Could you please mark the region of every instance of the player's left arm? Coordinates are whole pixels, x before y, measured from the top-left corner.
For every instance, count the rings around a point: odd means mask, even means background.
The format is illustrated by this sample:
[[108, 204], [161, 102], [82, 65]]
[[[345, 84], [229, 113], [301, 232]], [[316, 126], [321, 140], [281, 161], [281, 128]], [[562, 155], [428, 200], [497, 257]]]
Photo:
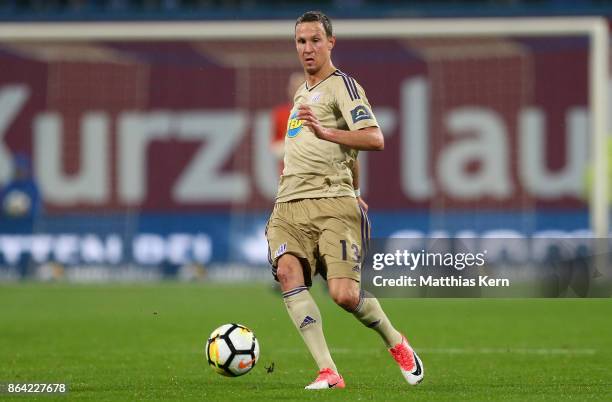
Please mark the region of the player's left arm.
[[353, 180], [353, 188], [354, 188], [357, 201], [361, 208], [367, 213], [368, 206], [361, 196], [360, 192], [359, 177], [359, 161], [360, 160], [356, 159], [351, 168]]
[[318, 138], [339, 144], [357, 150], [375, 150], [379, 151], [384, 149], [384, 141], [382, 133], [379, 127], [366, 127], [354, 130], [345, 130], [323, 127], [318, 119], [308, 105], [299, 105], [297, 118], [302, 121], [305, 126], [309, 127]]

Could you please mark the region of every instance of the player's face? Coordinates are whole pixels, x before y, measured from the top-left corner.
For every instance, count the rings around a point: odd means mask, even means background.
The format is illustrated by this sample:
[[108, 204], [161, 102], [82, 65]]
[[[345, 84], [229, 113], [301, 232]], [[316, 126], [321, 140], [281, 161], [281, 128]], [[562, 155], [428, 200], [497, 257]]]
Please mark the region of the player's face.
[[327, 37], [322, 23], [318, 22], [304, 22], [297, 25], [295, 31], [295, 37], [297, 53], [301, 63], [304, 69], [307, 73], [312, 75], [317, 73], [320, 69], [330, 61], [331, 51], [335, 42], [335, 37]]

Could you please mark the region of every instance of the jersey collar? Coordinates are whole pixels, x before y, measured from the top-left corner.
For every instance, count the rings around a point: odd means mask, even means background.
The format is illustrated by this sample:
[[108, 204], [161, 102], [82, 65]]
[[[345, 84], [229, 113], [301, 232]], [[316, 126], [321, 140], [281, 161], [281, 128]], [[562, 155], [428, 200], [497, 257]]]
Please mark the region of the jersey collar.
[[336, 69], [332, 72], [332, 73], [320, 81], [310, 88], [309, 89], [308, 84], [307, 80], [305, 83], [305, 87], [309, 92], [311, 91], [329, 78], [334, 75], [335, 75], [336, 72], [340, 70]]

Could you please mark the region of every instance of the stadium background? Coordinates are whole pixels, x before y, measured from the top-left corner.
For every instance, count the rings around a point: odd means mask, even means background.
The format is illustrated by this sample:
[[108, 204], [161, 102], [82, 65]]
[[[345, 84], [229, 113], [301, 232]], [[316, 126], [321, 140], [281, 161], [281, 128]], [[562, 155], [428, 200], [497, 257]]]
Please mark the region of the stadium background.
[[[85, 41], [9, 41], [0, 44], [0, 97], [3, 107], [0, 183], [9, 183], [21, 157], [28, 159], [41, 194], [42, 207], [20, 217], [10, 216], [5, 207], [0, 226], [0, 278], [12, 280], [25, 276], [82, 280], [185, 278], [252, 278], [266, 275], [267, 251], [263, 230], [275, 196], [278, 168], [270, 149], [272, 108], [286, 102], [286, 81], [299, 67], [289, 34], [287, 40]], [[588, 188], [588, 38], [575, 36], [545, 38], [535, 36], [518, 38], [356, 39], [340, 37], [334, 56], [335, 64], [358, 79], [366, 89], [386, 136], [386, 152], [362, 155], [362, 186], [374, 225], [373, 236], [383, 238], [404, 233], [443, 236], [471, 233], [481, 237], [502, 230], [507, 234], [561, 236], [589, 231]], [[271, 18], [293, 18], [299, 7], [268, 2], [261, 8], [250, 2], [111, 1], [37, 2], [4, 2], [0, 15], [6, 21], [143, 20], [254, 18], [267, 10]], [[313, 4], [328, 9], [332, 17], [445, 16], [580, 15], [606, 11], [605, 2], [514, 2], [510, 5], [494, 2], [433, 2], [374, 5], [365, 1], [338, 1]]]
[[[298, 391], [314, 376], [314, 367], [269, 277], [263, 228], [273, 203], [278, 166], [270, 151], [271, 109], [286, 101], [285, 88], [288, 75], [299, 69], [291, 39], [293, 19], [305, 10], [300, 1], [29, 1], [0, 1], [0, 32], [14, 22], [153, 21], [227, 22], [269, 18], [288, 21], [286, 40], [236, 38], [229, 40], [128, 41], [122, 40], [0, 41], [0, 189], [9, 187], [18, 171], [32, 169], [41, 196], [24, 184], [34, 209], [20, 196], [13, 196], [0, 215], [0, 396], [7, 382], [67, 383], [70, 399], [113, 400], [364, 400], [609, 400], [611, 355], [610, 299], [390, 299], [380, 300], [395, 326], [405, 332], [428, 367], [423, 385], [408, 389], [376, 335], [334, 305], [319, 282], [311, 290], [321, 310], [331, 351], [348, 383], [344, 392], [313, 395]], [[386, 151], [367, 155], [363, 162], [365, 200], [369, 203], [374, 236], [485, 234], [565, 236], [584, 235], [590, 229], [588, 202], [588, 42], [586, 37], [524, 38], [356, 39], [339, 35], [334, 62], [364, 85], [386, 135]], [[480, 17], [612, 15], [612, 5], [605, 1], [406, 1], [332, 0], [311, 2], [307, 8], [321, 8], [337, 21], [350, 18], [439, 17]], [[261, 344], [261, 361], [250, 374], [235, 380], [220, 377], [207, 368], [202, 348], [211, 329], [233, 320], [253, 328]]]

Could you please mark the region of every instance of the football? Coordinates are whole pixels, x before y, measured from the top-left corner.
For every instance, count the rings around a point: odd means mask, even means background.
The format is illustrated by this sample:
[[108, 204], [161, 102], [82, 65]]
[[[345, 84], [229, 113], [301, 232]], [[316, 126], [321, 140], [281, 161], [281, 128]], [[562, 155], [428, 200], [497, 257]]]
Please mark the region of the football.
[[206, 343], [205, 352], [208, 363], [213, 369], [217, 373], [225, 376], [234, 377], [243, 375], [249, 372], [254, 367], [258, 360], [259, 356], [259, 343], [253, 332], [248, 328], [239, 324], [231, 323], [220, 326], [211, 333]]

